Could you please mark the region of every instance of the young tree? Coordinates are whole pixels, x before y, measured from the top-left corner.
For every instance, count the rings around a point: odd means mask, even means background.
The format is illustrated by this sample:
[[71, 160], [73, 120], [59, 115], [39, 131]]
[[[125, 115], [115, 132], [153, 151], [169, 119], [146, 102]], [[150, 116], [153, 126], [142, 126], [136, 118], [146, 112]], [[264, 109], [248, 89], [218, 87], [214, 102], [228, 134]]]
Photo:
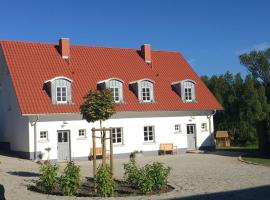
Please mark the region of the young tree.
[[102, 121], [104, 121], [110, 118], [115, 112], [115, 103], [110, 89], [100, 90], [90, 90], [88, 94], [84, 97], [85, 101], [80, 107], [81, 113], [84, 119], [90, 122], [100, 121], [100, 127], [102, 130]]
[[[84, 97], [85, 101], [80, 107], [81, 113], [83, 117], [84, 120], [85, 118], [88, 122], [92, 122], [99, 121], [100, 123], [100, 129], [102, 130], [103, 129], [102, 125], [102, 121], [104, 121], [110, 118], [115, 112], [115, 103], [110, 89], [100, 90], [90, 90], [88, 94]], [[106, 161], [106, 150], [105, 146], [106, 138], [106, 133], [105, 131], [101, 131], [102, 138], [102, 143], [103, 161], [103, 165], [105, 165]]]

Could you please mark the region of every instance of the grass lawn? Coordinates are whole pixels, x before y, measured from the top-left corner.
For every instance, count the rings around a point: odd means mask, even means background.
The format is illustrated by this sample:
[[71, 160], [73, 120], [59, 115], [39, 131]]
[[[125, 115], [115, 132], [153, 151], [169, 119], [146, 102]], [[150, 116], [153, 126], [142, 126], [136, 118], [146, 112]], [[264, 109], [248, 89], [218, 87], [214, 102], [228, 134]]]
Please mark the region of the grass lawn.
[[251, 162], [268, 166], [270, 166], [270, 157], [261, 156], [258, 152], [258, 148], [257, 145], [250, 145], [252, 146], [238, 147], [218, 147], [217, 150], [228, 151], [234, 152], [238, 152], [247, 153], [241, 157], [243, 160]]
[[254, 163], [260, 164], [268, 166], [270, 166], [270, 157], [261, 156], [257, 154], [245, 154], [247, 155], [243, 155], [242, 158], [243, 160], [248, 161]]

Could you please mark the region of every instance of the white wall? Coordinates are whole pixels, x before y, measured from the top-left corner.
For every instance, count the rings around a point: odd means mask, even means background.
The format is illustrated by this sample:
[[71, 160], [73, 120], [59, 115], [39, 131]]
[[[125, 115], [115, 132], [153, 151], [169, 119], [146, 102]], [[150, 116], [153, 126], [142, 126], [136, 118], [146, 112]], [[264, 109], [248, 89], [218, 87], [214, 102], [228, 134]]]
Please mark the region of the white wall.
[[9, 142], [11, 146], [11, 150], [18, 151], [29, 152], [29, 147], [28, 126], [28, 117], [21, 116], [18, 104], [13, 86], [11, 80], [2, 52], [2, 50], [0, 47], [0, 142]]
[[[187, 143], [186, 124], [196, 124], [197, 138], [197, 146], [207, 146], [212, 144], [209, 136], [210, 136], [213, 130], [212, 116], [211, 119], [211, 131], [209, 131], [209, 119], [205, 116], [191, 116], [186, 117], [180, 116], [182, 117], [162, 117], [140, 118], [132, 118], [110, 119], [102, 123], [104, 127], [123, 127], [124, 145], [114, 145], [114, 153], [117, 154], [128, 153], [137, 150], [150, 151], [159, 150], [159, 143], [172, 143], [179, 148], [187, 148]], [[71, 130], [71, 157], [87, 157], [92, 145], [92, 134], [91, 129], [94, 127], [99, 129], [99, 123], [88, 123], [84, 120], [62, 121], [44, 121], [41, 119], [37, 123], [37, 151], [41, 151], [45, 154], [43, 160], [48, 158], [47, 152], [45, 149], [49, 147], [51, 148], [50, 155], [50, 159], [57, 159], [57, 130]], [[143, 130], [143, 126], [155, 126], [155, 143], [146, 143], [142, 140], [144, 135]], [[29, 124], [30, 132], [30, 151], [34, 152], [34, 127]], [[78, 139], [78, 129], [87, 129], [87, 138], [83, 139]], [[40, 131], [48, 131], [48, 141], [39, 141], [39, 135]], [[182, 133], [175, 133], [174, 128], [175, 124], [181, 124]], [[207, 123], [208, 131], [201, 132], [201, 123]], [[100, 147], [100, 140], [96, 142]], [[109, 148], [109, 143], [107, 143], [107, 147]]]

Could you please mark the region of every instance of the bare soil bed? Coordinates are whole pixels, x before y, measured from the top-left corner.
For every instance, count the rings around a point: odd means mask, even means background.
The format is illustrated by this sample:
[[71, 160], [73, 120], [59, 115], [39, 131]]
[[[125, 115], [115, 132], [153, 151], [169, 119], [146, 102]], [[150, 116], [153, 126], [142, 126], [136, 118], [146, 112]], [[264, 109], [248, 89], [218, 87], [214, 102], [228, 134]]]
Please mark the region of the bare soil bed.
[[[139, 190], [133, 187], [125, 181], [116, 179], [115, 182], [115, 192], [114, 196], [116, 197], [120, 197], [133, 196], [142, 195]], [[95, 192], [94, 191], [93, 179], [91, 178], [86, 178], [86, 179], [81, 185], [78, 192], [77, 197], [99, 197], [99, 194]], [[40, 182], [36, 182], [36, 185], [28, 185], [28, 190], [36, 192], [43, 193], [43, 192], [39, 183]], [[153, 195], [165, 193], [173, 191], [175, 189], [171, 185], [167, 185], [166, 188], [160, 191], [147, 194], [148, 195]], [[55, 190], [51, 192], [51, 196], [52, 195], [64, 196], [59, 187], [55, 187], [57, 188]]]

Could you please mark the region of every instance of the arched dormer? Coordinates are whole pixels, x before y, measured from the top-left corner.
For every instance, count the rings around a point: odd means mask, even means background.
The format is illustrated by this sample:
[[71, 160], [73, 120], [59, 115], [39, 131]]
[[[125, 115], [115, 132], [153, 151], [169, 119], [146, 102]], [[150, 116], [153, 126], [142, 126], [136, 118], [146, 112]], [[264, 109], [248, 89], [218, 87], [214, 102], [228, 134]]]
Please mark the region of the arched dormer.
[[131, 88], [141, 102], [154, 102], [154, 81], [150, 79], [141, 79], [136, 81], [130, 82], [130, 84]]
[[50, 94], [52, 101], [53, 104], [61, 104], [72, 103], [72, 93], [71, 86], [72, 80], [66, 77], [62, 76], [58, 76], [46, 81], [45, 82], [46, 88], [48, 93]]
[[177, 81], [172, 83], [173, 88], [179, 96], [181, 96], [183, 102], [194, 102], [196, 101], [196, 97], [195, 88], [196, 82], [194, 80], [188, 79], [184, 79], [186, 80]]
[[98, 89], [102, 89], [100, 90], [107, 88], [107, 89], [111, 89], [112, 91], [113, 96], [114, 100], [116, 103], [120, 103], [124, 101], [123, 94], [123, 85], [124, 81], [121, 79], [117, 78], [113, 77], [115, 78], [111, 78], [104, 80], [98, 82]]

